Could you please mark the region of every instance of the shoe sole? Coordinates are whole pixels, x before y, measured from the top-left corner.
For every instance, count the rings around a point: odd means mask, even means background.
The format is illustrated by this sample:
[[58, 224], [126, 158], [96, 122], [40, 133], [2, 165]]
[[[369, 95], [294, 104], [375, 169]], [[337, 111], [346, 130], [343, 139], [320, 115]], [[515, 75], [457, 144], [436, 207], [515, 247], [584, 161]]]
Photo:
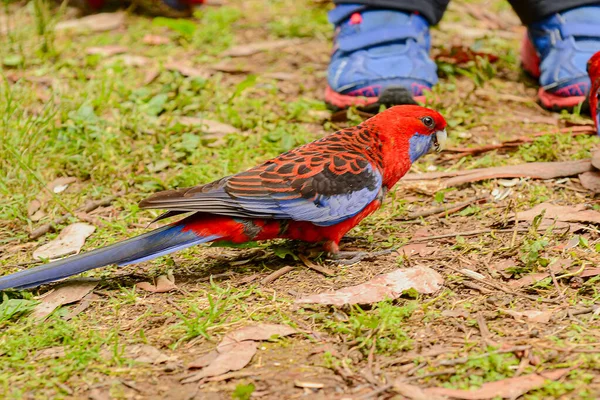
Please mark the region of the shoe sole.
[[553, 94], [546, 91], [541, 87], [538, 92], [538, 98], [541, 105], [545, 108], [549, 110], [555, 111], [559, 111], [564, 109], [570, 111], [578, 105], [582, 104], [582, 109], [585, 109], [587, 102], [587, 96], [572, 96], [568, 97], [558, 96]]
[[[549, 92], [540, 87], [538, 91], [538, 99], [541, 105], [546, 109], [553, 111], [567, 110], [571, 111], [575, 107], [584, 102], [583, 107], [585, 109], [587, 102], [587, 96], [568, 96], [570, 97], [559, 96]], [[521, 64], [524, 71], [534, 78], [538, 80], [541, 74], [540, 67], [540, 59], [533, 45], [526, 34], [525, 34], [522, 41], [521, 48]]]
[[416, 105], [420, 103], [425, 104], [425, 96], [413, 96], [409, 90], [400, 86], [392, 86], [385, 88], [379, 97], [370, 97], [345, 95], [334, 91], [330, 86], [327, 86], [325, 94], [325, 101], [328, 107], [334, 112], [346, 109], [355, 105], [360, 110], [373, 113], [377, 113], [381, 105], [388, 107], [396, 105], [403, 105], [407, 104]]

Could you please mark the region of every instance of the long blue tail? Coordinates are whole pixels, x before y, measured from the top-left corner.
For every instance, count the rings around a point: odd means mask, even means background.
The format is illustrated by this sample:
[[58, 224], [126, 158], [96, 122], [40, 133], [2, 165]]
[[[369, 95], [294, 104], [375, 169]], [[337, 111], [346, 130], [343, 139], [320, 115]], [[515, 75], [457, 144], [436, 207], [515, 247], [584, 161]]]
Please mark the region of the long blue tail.
[[0, 277], [0, 290], [12, 288], [22, 289], [29, 288], [52, 282], [90, 270], [112, 264], [123, 265], [149, 260], [166, 254], [198, 244], [217, 240], [219, 236], [200, 237], [190, 230], [183, 231], [185, 224], [179, 224], [165, 226], [136, 237], [102, 248], [63, 259], [8, 275]]

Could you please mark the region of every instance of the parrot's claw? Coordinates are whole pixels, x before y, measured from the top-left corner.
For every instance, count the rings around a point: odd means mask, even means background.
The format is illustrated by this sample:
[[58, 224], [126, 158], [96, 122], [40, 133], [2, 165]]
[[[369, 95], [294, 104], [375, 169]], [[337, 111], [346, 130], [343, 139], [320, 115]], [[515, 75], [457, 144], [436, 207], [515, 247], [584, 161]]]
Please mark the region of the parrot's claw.
[[339, 264], [346, 265], [351, 265], [359, 262], [363, 260], [367, 260], [392, 253], [395, 249], [388, 249], [375, 252], [351, 251], [340, 251], [334, 254], [330, 254], [329, 258], [335, 261]]

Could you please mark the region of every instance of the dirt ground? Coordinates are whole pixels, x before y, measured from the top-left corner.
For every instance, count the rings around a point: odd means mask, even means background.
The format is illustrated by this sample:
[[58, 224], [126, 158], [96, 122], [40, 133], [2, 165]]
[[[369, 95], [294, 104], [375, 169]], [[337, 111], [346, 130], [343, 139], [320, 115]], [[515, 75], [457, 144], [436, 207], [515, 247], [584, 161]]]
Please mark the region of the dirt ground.
[[[314, 255], [306, 262], [297, 256], [309, 251], [299, 243], [262, 243], [248, 249], [201, 246], [138, 265], [105, 268], [86, 275], [101, 279], [90, 294], [40, 320], [28, 314], [51, 287], [5, 293], [0, 308], [0, 390], [5, 398], [172, 399], [425, 399], [451, 392], [418, 392], [430, 388], [486, 390], [475, 398], [596, 399], [600, 393], [598, 258], [600, 238], [595, 215], [560, 222], [562, 213], [600, 210], [597, 196], [582, 186], [577, 174], [551, 179], [507, 178], [500, 176], [445, 188], [446, 179], [402, 180], [389, 195], [383, 208], [355, 228], [343, 242], [343, 249], [373, 251], [392, 248], [393, 252], [346, 267]], [[0, 33], [4, 43], [0, 151], [0, 269], [3, 274], [34, 265], [33, 250], [55, 238], [68, 223], [85, 222], [97, 227], [84, 246], [84, 252], [141, 233], [158, 213], [138, 210], [136, 202], [159, 190], [203, 183], [243, 169], [286, 150], [362, 120], [360, 111], [330, 114], [323, 102], [332, 33], [326, 19], [329, 1], [224, 1], [201, 9], [190, 22], [112, 13], [104, 30], [98, 20], [83, 31], [63, 30], [59, 22], [78, 18], [77, 11], [36, 1], [7, 3], [0, 19]], [[451, 172], [534, 162], [561, 162], [587, 159], [598, 143], [586, 114], [544, 111], [536, 102], [537, 83], [520, 70], [518, 52], [524, 30], [506, 3], [499, 1], [454, 1], [442, 23], [433, 29], [433, 50], [440, 72], [440, 83], [428, 97], [428, 105], [447, 117], [451, 150], [425, 156], [410, 173]], [[295, 300], [307, 295], [361, 284], [384, 272], [424, 266], [440, 273], [444, 286], [433, 294], [405, 293], [397, 299], [358, 307], [297, 304]], [[295, 334], [256, 341], [257, 348], [248, 365], [184, 384], [185, 380], [203, 369], [194, 367], [225, 338], [243, 327], [268, 323], [294, 327]], [[135, 285], [171, 273], [177, 288], [165, 293], [151, 293]], [[543, 203], [549, 205], [541, 217], [515, 221], [515, 217]], [[44, 189], [59, 177], [75, 178], [64, 191]], [[220, 122], [227, 127], [198, 128], [198, 118]], [[94, 210], [80, 211], [86, 201], [109, 199]], [[32, 240], [29, 233], [51, 222], [54, 228]], [[332, 276], [310, 268], [313, 263], [331, 270]], [[484, 384], [498, 381], [503, 389], [495, 391]], [[492, 144], [498, 148], [474, 150]]]

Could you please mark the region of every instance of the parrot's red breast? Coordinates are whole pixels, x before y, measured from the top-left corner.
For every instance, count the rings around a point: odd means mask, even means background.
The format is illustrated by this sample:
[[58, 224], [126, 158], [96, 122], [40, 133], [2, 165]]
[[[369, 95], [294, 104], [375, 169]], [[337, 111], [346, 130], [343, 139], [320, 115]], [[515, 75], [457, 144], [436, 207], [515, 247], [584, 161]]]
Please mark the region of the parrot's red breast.
[[600, 95], [600, 52], [596, 52], [590, 59], [587, 64], [587, 69], [591, 82], [591, 88], [589, 96], [590, 113], [595, 124], [598, 133], [600, 136], [600, 111], [598, 108], [598, 103]]

